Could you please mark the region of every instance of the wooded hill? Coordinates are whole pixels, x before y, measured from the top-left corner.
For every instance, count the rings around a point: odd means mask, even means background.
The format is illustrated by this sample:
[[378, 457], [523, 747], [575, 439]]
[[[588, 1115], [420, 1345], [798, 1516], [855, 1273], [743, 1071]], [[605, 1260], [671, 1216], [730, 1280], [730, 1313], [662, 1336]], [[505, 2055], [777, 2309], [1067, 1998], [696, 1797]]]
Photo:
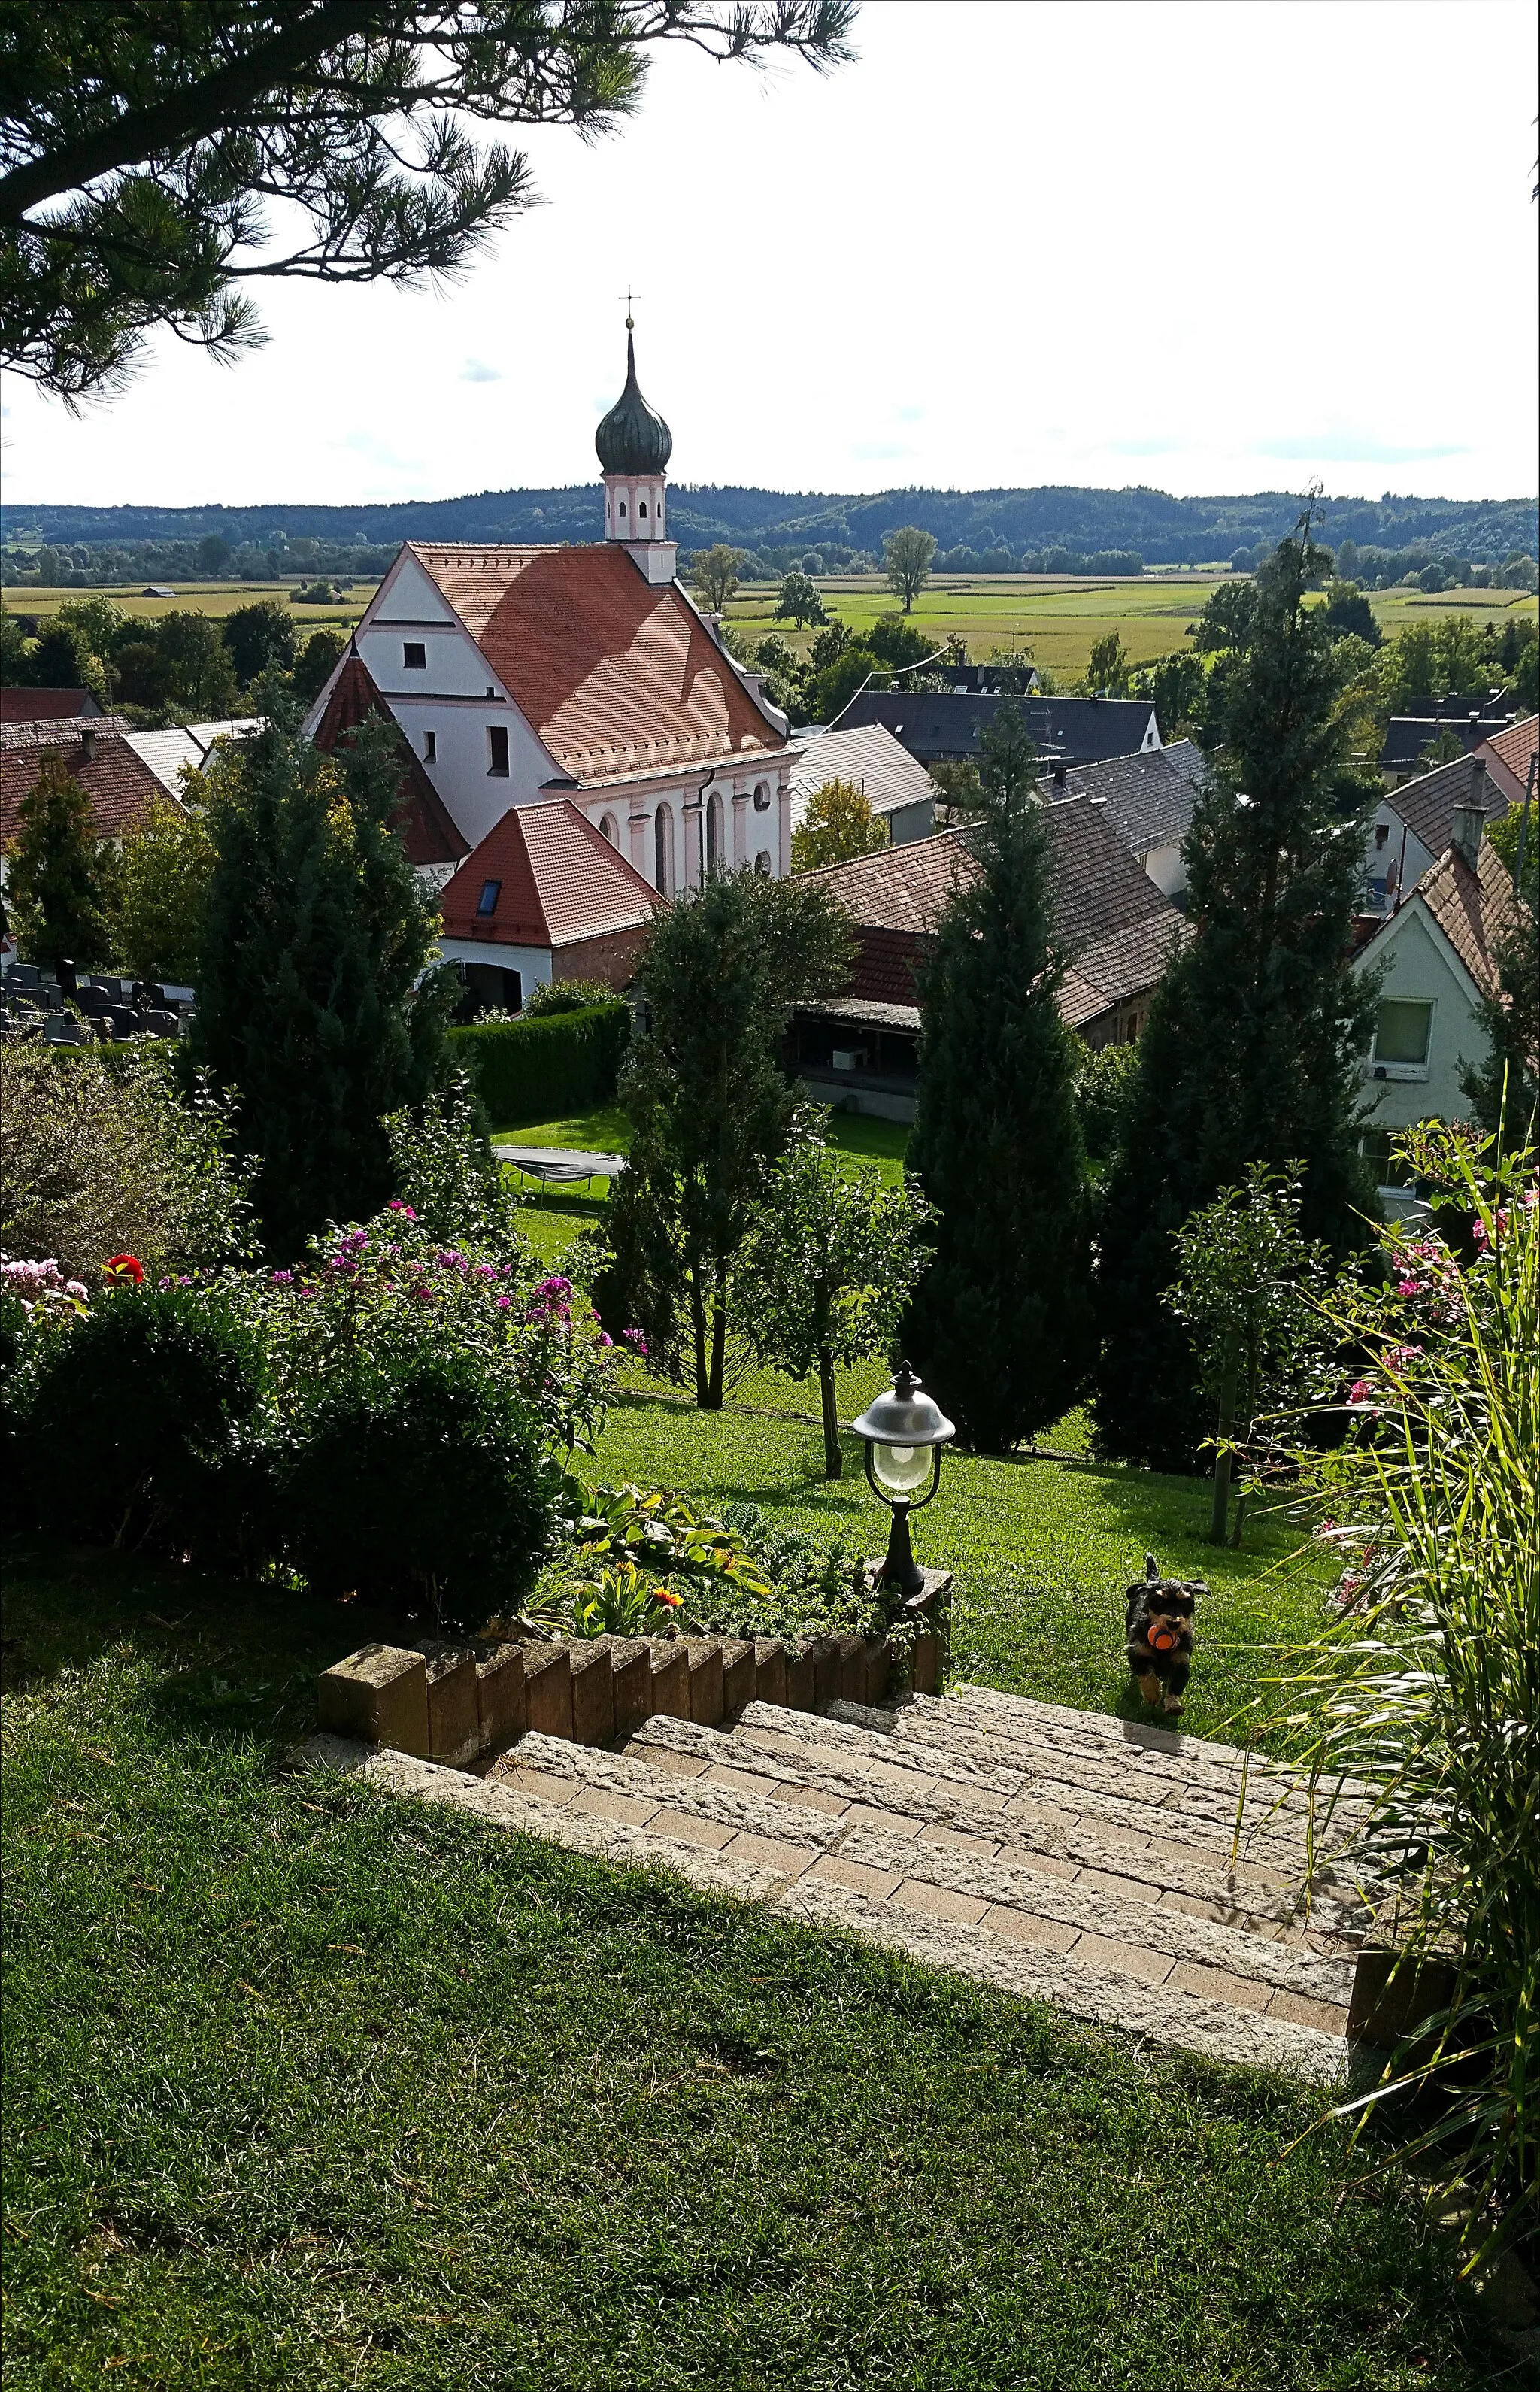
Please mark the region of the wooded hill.
[[[1149, 565], [1226, 560], [1238, 547], [1274, 542], [1292, 528], [1303, 500], [1290, 492], [1181, 499], [1147, 487], [1115, 490], [1064, 486], [971, 491], [909, 488], [866, 495], [777, 492], [744, 487], [677, 485], [671, 493], [672, 532], [686, 549], [724, 540], [750, 551], [823, 548], [876, 553], [887, 531], [913, 522], [933, 532], [942, 549], [1010, 550], [1137, 551]], [[51, 544], [189, 540], [217, 531], [233, 546], [281, 536], [389, 546], [405, 538], [555, 542], [592, 540], [598, 523], [596, 485], [581, 484], [561, 488], [490, 491], [451, 499], [350, 506], [298, 503], [179, 508], [42, 506], [6, 510], [6, 539], [35, 535]], [[1386, 495], [1379, 501], [1332, 498], [1322, 508], [1321, 535], [1332, 546], [1345, 540], [1497, 563], [1515, 552], [1538, 552], [1535, 500], [1467, 501]]]

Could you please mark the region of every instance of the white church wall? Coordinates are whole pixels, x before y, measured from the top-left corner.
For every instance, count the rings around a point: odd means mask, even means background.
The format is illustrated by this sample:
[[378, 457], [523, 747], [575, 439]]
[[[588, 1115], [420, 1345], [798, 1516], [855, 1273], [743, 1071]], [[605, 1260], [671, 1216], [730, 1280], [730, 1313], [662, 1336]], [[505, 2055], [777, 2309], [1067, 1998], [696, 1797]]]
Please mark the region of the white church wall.
[[[469, 704], [458, 700], [407, 697], [393, 690], [387, 693], [393, 712], [464, 838], [474, 847], [513, 805], [546, 801], [541, 784], [556, 776], [558, 769], [514, 704]], [[489, 770], [494, 757], [489, 734], [494, 727], [507, 733], [509, 770], [505, 775]], [[433, 755], [427, 753], [427, 734], [432, 733]]]

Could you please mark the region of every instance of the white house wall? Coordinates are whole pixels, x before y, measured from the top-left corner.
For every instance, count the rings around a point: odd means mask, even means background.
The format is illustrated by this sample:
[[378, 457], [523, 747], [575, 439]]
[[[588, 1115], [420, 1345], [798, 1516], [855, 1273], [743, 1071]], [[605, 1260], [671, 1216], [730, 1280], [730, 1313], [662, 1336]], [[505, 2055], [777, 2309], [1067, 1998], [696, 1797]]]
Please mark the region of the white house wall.
[[[1392, 911], [1396, 894], [1407, 895], [1437, 860], [1411, 829], [1389, 798], [1381, 798], [1366, 833], [1364, 868], [1365, 887], [1370, 893], [1368, 910]], [[1396, 876], [1387, 889], [1384, 885], [1390, 871]]]
[[438, 953], [445, 961], [484, 965], [520, 972], [526, 994], [532, 985], [548, 983], [552, 978], [552, 951], [548, 948], [536, 948], [482, 941], [443, 940]]
[[1174, 899], [1186, 890], [1187, 875], [1180, 841], [1154, 848], [1139, 859], [1148, 877], [1169, 898]]
[[1426, 1119], [1454, 1120], [1469, 1116], [1469, 1102], [1459, 1084], [1461, 1060], [1477, 1062], [1487, 1046], [1476, 1014], [1477, 991], [1441, 932], [1429, 921], [1420, 903], [1413, 902], [1370, 943], [1356, 968], [1361, 970], [1384, 966], [1380, 996], [1434, 1004], [1427, 1066], [1419, 1075], [1375, 1080], [1372, 1054], [1366, 1068], [1368, 1092], [1378, 1098], [1368, 1126], [1377, 1130], [1398, 1130]]

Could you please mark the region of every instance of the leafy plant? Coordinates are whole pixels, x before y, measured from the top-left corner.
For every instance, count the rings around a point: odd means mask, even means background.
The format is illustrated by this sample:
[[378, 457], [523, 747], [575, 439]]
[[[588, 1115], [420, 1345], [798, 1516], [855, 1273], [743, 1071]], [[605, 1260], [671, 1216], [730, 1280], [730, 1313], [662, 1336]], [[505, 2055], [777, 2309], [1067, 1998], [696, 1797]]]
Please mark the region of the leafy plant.
[[1407, 1137], [1407, 1159], [1442, 1210], [1443, 1228], [1413, 1237], [1397, 1224], [1379, 1232], [1383, 1277], [1376, 1286], [1343, 1281], [1322, 1307], [1326, 1326], [1373, 1357], [1333, 1411], [1352, 1432], [1338, 1449], [1297, 1455], [1322, 1536], [1343, 1556], [1339, 1620], [1293, 1659], [1275, 1687], [1285, 1720], [1307, 1730], [1306, 1760], [1319, 1780], [1351, 1780], [1364, 1804], [1352, 1846], [1367, 1876], [1386, 1889], [1401, 1977], [1445, 1965], [1454, 1974], [1448, 1999], [1414, 2005], [1430, 2011], [1371, 2090], [1337, 2112], [1364, 2119], [1390, 2096], [1417, 2091], [1434, 2112], [1403, 2144], [1403, 2156], [1436, 2169], [1438, 2194], [1467, 2203], [1472, 2266], [1504, 2219], [1515, 2231], [1535, 2204], [1540, 2142], [1535, 2103], [1540, 2042], [1540, 1215], [1533, 1152], [1509, 1158], [1457, 1131], [1429, 1128]]

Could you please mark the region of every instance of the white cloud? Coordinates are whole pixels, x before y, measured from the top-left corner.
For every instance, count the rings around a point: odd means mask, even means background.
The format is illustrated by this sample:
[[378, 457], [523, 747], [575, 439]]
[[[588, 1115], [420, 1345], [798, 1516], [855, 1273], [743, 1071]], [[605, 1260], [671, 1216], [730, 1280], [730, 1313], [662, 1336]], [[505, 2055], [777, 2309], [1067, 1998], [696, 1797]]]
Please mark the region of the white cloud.
[[497, 383], [504, 378], [500, 370], [478, 359], [472, 358], [467, 360], [461, 372], [460, 381], [475, 384]]
[[[633, 279], [641, 384], [672, 426], [677, 476], [802, 490], [1145, 480], [1185, 493], [1263, 488], [1321, 468], [1336, 490], [1379, 494], [1388, 464], [1418, 489], [1470, 497], [1533, 489], [1537, 332], [1533, 153], [1535, 16], [1517, 0], [1337, 0], [1332, 7], [1264, 0], [1222, 8], [1184, 0], [910, 0], [863, 11], [857, 66], [828, 76], [715, 68], [684, 46], [658, 58], [638, 118], [591, 150], [555, 126], [521, 132], [548, 203], [514, 225], [458, 286], [415, 292], [263, 285], [269, 347], [226, 373], [169, 340], [128, 395], [75, 421], [20, 384], [12, 388], [6, 482], [21, 503], [403, 498], [596, 479], [593, 429], [624, 378], [623, 289]], [[482, 362], [502, 378], [495, 407], [476, 395]], [[1478, 256], [1482, 306], [1460, 306]]]

